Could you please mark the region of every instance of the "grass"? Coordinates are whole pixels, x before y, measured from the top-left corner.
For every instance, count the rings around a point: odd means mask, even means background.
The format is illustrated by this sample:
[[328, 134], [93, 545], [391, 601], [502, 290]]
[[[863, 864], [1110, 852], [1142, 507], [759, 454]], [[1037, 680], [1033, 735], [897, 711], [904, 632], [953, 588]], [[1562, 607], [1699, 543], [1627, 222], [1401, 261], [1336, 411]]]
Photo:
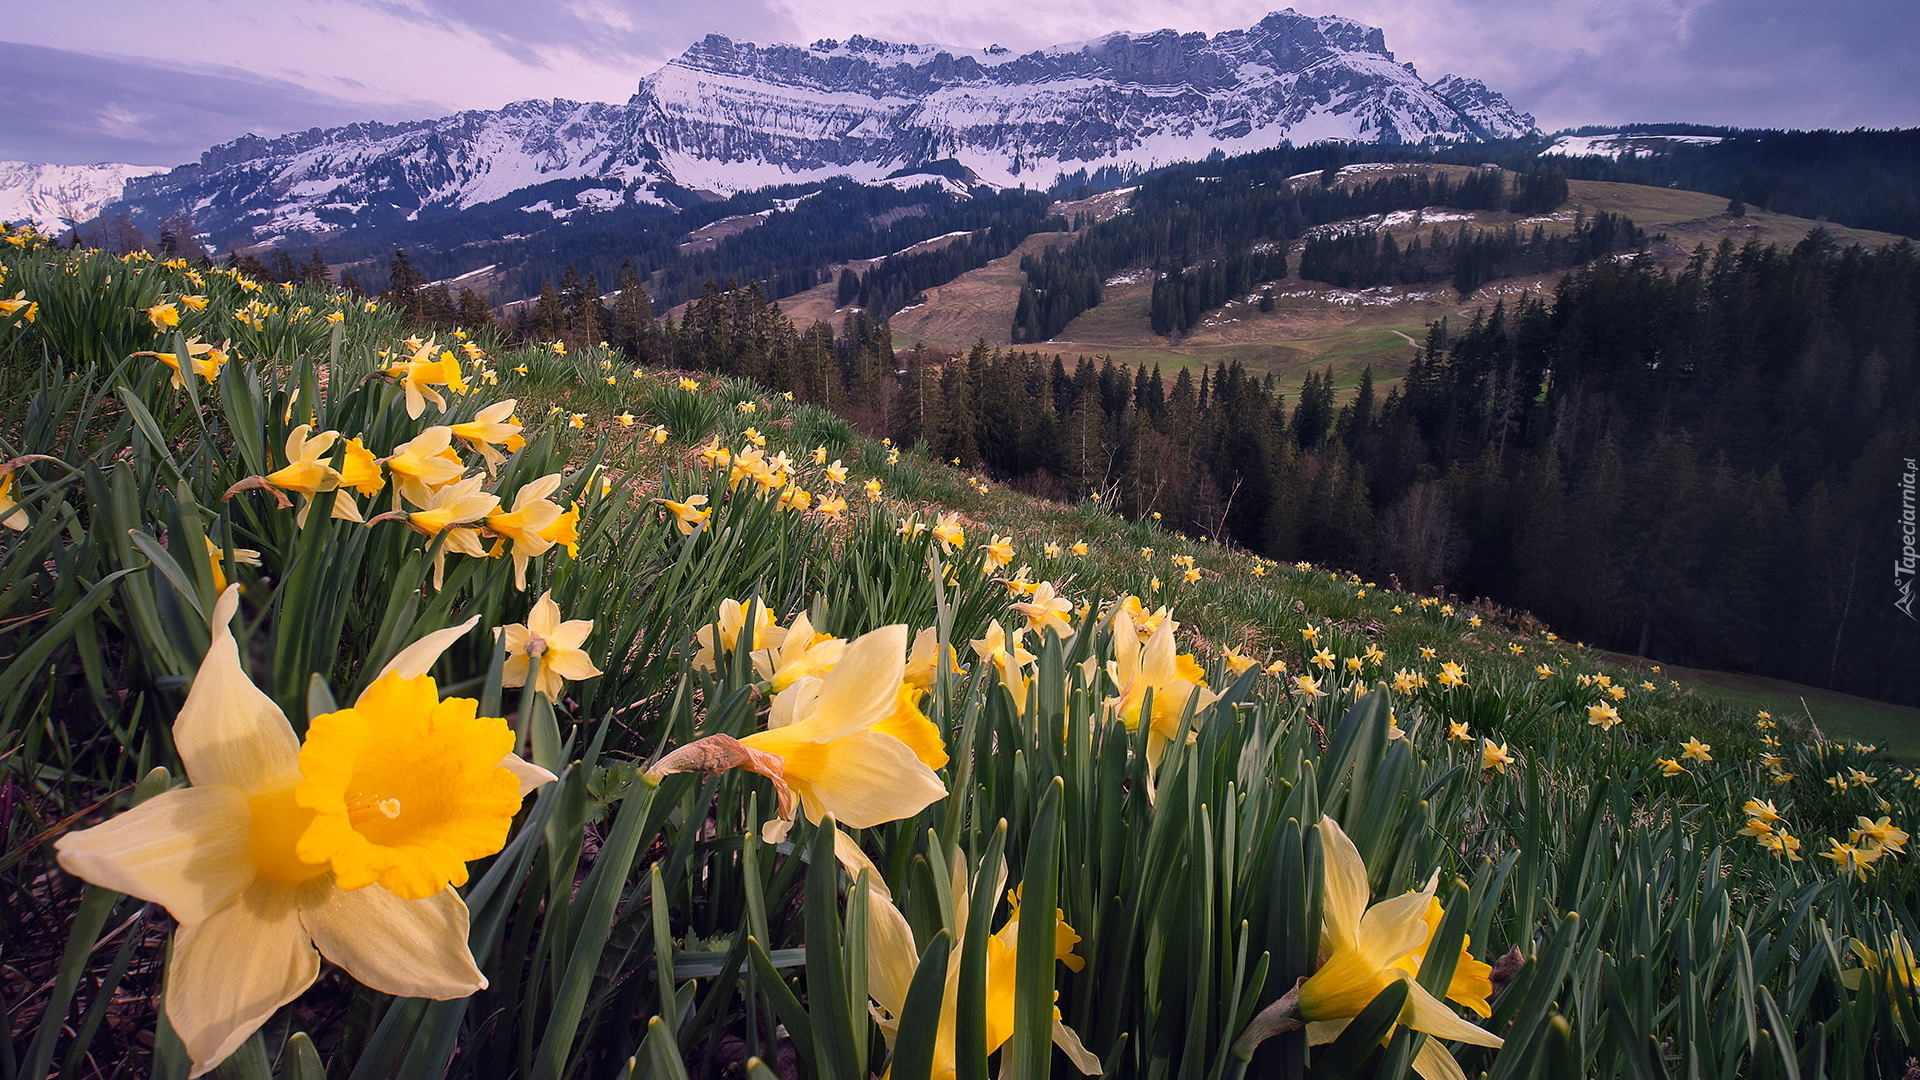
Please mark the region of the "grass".
[[1843, 741], [1872, 743], [1889, 756], [1908, 762], [1920, 761], [1920, 709], [1892, 704], [1750, 674], [1668, 666], [1665, 671], [1688, 683], [1703, 696], [1751, 711], [1765, 710], [1777, 716], [1807, 717], [1826, 737]]

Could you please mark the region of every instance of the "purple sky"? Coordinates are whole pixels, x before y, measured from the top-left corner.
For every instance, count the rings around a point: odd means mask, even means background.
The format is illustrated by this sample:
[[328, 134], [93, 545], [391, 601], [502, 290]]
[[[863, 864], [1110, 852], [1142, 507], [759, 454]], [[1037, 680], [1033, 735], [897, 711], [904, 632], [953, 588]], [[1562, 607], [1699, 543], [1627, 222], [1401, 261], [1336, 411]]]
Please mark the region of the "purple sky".
[[[107, 161], [170, 165], [194, 159], [203, 148], [251, 131], [268, 134], [361, 120], [419, 118], [533, 98], [624, 101], [640, 79], [709, 31], [761, 43], [865, 36], [972, 47], [997, 43], [1019, 50], [1161, 27], [1212, 32], [1249, 26], [1274, 6], [1271, 0], [980, 0], [938, 3], [858, 0], [226, 0], [88, 0], [15, 5], [0, 29], [8, 62], [0, 68], [0, 159], [77, 163]], [[1339, 7], [1300, 6], [1307, 14], [1340, 14], [1384, 28], [1388, 47], [1430, 79], [1449, 71], [1479, 77], [1536, 117], [1543, 128], [1638, 121], [1833, 128], [1920, 126], [1920, 2], [1900, 0], [1340, 0]]]

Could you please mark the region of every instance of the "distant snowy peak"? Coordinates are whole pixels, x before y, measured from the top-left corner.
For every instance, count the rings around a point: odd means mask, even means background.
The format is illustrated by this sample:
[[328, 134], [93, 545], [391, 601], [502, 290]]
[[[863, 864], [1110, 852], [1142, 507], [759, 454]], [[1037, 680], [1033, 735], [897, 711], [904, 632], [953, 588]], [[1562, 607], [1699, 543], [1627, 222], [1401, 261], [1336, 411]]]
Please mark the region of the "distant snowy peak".
[[1531, 114], [1519, 112], [1500, 94], [1477, 79], [1448, 74], [1442, 76], [1432, 84], [1433, 90], [1465, 120], [1477, 129], [1477, 134], [1486, 139], [1516, 138], [1532, 134], [1537, 130], [1535, 118]]
[[666, 164], [683, 184], [719, 190], [819, 176], [839, 171], [862, 179], [895, 166], [939, 158], [957, 158], [993, 184], [1048, 183], [1057, 173], [1112, 164], [1146, 167], [1205, 156], [1217, 149], [1231, 153], [1332, 139], [1392, 143], [1500, 138], [1532, 133], [1535, 121], [1477, 80], [1448, 76], [1432, 86], [1395, 61], [1379, 29], [1339, 17], [1306, 17], [1288, 10], [1271, 14], [1252, 27], [1213, 35], [1164, 31], [1119, 34], [1017, 54], [997, 46], [974, 50], [855, 39], [761, 46], [712, 34], [642, 81], [629, 105], [649, 112], [647, 127]]
[[120, 197], [129, 178], [165, 172], [167, 167], [111, 163], [80, 165], [58, 165], [0, 161], [0, 222], [30, 222], [45, 231], [60, 231], [64, 222], [92, 219], [105, 204]]
[[856, 38], [764, 46], [711, 34], [646, 78], [625, 104], [533, 101], [406, 124], [367, 123], [267, 138], [251, 136], [212, 148], [194, 165], [128, 183], [122, 207], [139, 220], [157, 220], [186, 209], [217, 245], [266, 241], [294, 233], [379, 225], [468, 210], [506, 198], [552, 217], [634, 203], [671, 203], [838, 175], [870, 183], [951, 159], [986, 184], [1048, 186], [1060, 175], [1112, 165], [1138, 168], [1324, 140], [1394, 143], [1480, 140], [1533, 132], [1533, 120], [1477, 80], [1448, 76], [1431, 85], [1394, 59], [1380, 30], [1345, 18], [1304, 16], [1287, 9], [1248, 27], [1219, 33], [1122, 33], [1020, 53], [998, 46], [967, 49]]

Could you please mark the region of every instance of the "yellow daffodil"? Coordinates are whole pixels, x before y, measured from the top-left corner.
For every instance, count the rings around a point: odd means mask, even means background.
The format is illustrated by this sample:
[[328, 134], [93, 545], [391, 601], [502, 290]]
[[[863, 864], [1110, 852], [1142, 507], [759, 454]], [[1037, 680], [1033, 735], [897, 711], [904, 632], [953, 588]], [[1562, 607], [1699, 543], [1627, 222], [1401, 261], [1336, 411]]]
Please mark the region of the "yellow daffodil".
[[865, 490], [867, 497], [870, 502], [878, 502], [882, 494], [882, 483], [877, 479], [871, 479], [865, 483]]
[[[720, 602], [716, 621], [700, 628], [693, 639], [699, 648], [692, 662], [694, 670], [717, 671], [717, 655], [722, 652], [731, 653], [738, 647], [739, 638], [746, 626], [745, 604], [727, 597]], [[784, 642], [786, 630], [778, 625], [774, 615], [762, 605], [755, 605], [755, 625], [747, 646], [751, 652], [775, 647]]]
[[1680, 764], [1677, 759], [1665, 758], [1656, 758], [1656, 764], [1662, 771], [1663, 776], [1670, 777], [1681, 775], [1687, 772], [1686, 768]]
[[184, 1044], [196, 1077], [211, 1071], [281, 1007], [314, 983], [322, 954], [378, 992], [446, 1000], [465, 996], [487, 985], [468, 950], [468, 909], [450, 885], [467, 880], [466, 862], [500, 851], [524, 794], [554, 776], [512, 755], [513, 735], [502, 719], [477, 717], [473, 699], [441, 699], [427, 672], [438, 654], [472, 623], [438, 633], [400, 653], [352, 707], [313, 718], [303, 747], [280, 709], [247, 679], [231, 629], [240, 588], [225, 589], [213, 610], [212, 641], [172, 730], [191, 785], [162, 793], [99, 826], [65, 835], [54, 844], [62, 867], [79, 878], [164, 906], [179, 923], [170, 953], [162, 1009]]
[[1450, 661], [1443, 664], [1441, 670], [1436, 679], [1443, 689], [1450, 689], [1466, 685], [1466, 670], [1456, 662]]
[[1309, 662], [1330, 672], [1336, 667], [1337, 661], [1333, 653], [1329, 650], [1323, 648], [1317, 650]]
[[562, 475], [555, 472], [522, 485], [515, 495], [513, 505], [505, 512], [489, 512], [486, 521], [488, 529], [510, 542], [516, 589], [526, 590], [526, 569], [531, 559], [544, 554], [553, 546], [555, 540], [544, 534], [562, 515], [561, 507], [549, 499], [562, 481]]
[[805, 511], [810, 507], [812, 498], [810, 493], [797, 487], [788, 487], [781, 491], [777, 503], [778, 508], [784, 511], [799, 513]]
[[837, 496], [820, 499], [815, 508], [815, 512], [820, 515], [832, 519], [836, 519], [847, 510], [848, 505], [845, 499]]
[[1022, 646], [1021, 640], [1025, 632], [1025, 627], [1016, 627], [1010, 632], [996, 619], [990, 623], [983, 637], [970, 643], [975, 655], [992, 666], [1019, 709], [1024, 712], [1030, 683], [1023, 671], [1037, 658]]
[[1463, 721], [1449, 721], [1448, 740], [1455, 741], [1471, 742], [1474, 738], [1470, 733], [1468, 724]]
[[568, 423], [570, 428], [578, 430], [586, 428], [586, 416], [584, 413], [574, 412], [569, 415]]
[[1506, 743], [1495, 744], [1489, 739], [1484, 741], [1482, 749], [1482, 769], [1492, 769], [1504, 775], [1507, 764], [1512, 764], [1515, 759]]
[[1436, 658], [1436, 648], [1429, 646], [1424, 646], [1419, 649], [1420, 658], [1424, 660], [1432, 660]]
[[1861, 815], [1858, 819], [1858, 827], [1852, 831], [1852, 843], [1866, 845], [1897, 854], [1904, 853], [1904, 846], [1910, 838], [1907, 832], [1892, 824], [1889, 816], [1883, 816], [1876, 820]]
[[1763, 801], [1755, 799], [1750, 799], [1742, 806], [1742, 812], [1750, 817], [1769, 823], [1777, 823], [1783, 821], [1783, 817], [1778, 811], [1771, 800]]
[[1060, 557], [1062, 552], [1062, 548], [1060, 544], [1056, 542], [1049, 542], [1043, 548], [1043, 556], [1049, 559], [1056, 559]]
[[1177, 732], [1189, 706], [1198, 714], [1219, 697], [1206, 687], [1204, 677], [1190, 656], [1176, 656], [1175, 621], [1165, 617], [1143, 646], [1134, 632], [1130, 614], [1123, 608], [1114, 615], [1113, 658], [1108, 663], [1108, 675], [1122, 693], [1105, 701], [1106, 708], [1132, 732], [1140, 726], [1148, 692], [1152, 692], [1151, 715], [1145, 718], [1151, 729], [1147, 744], [1148, 767], [1155, 768]]
[[992, 537], [988, 544], [979, 545], [984, 554], [982, 568], [984, 572], [991, 573], [1011, 563], [1015, 553], [1011, 536], [996, 536]]
[[1713, 759], [1710, 753], [1711, 745], [1690, 737], [1683, 743], [1680, 758], [1709, 764]]
[[1863, 882], [1867, 880], [1872, 866], [1881, 856], [1881, 848], [1860, 848], [1850, 843], [1842, 843], [1836, 840], [1829, 840], [1830, 850], [1819, 853], [1821, 857], [1832, 860], [1842, 874], [1851, 874]]
[[473, 557], [484, 557], [486, 553], [479, 539], [476, 522], [493, 512], [499, 505], [498, 497], [481, 489], [486, 477], [475, 474], [434, 490], [419, 510], [404, 515], [407, 524], [415, 531], [430, 538], [438, 537], [440, 542], [435, 548], [432, 562], [434, 588], [440, 588], [444, 581], [445, 559], [448, 554], [456, 553]]
[[932, 529], [933, 536], [942, 546], [943, 550], [950, 552], [965, 545], [965, 532], [958, 522], [959, 516], [957, 512], [950, 512], [942, 515]]
[[[1884, 953], [1878, 953], [1857, 938], [1848, 941], [1849, 950], [1861, 961], [1861, 967], [1842, 972], [1842, 981], [1849, 989], [1859, 991], [1868, 978], [1878, 980], [1903, 996], [1910, 995], [1915, 986], [1920, 986], [1920, 963], [1917, 963], [1914, 951], [1904, 936], [1896, 932], [1891, 935], [1890, 948]], [[1896, 1020], [1906, 1022], [1904, 1017], [1896, 1016]]]
[[1065, 616], [1073, 610], [1072, 602], [1065, 597], [1057, 594], [1051, 582], [1044, 581], [1036, 584], [1029, 600], [1012, 604], [1012, 609], [1026, 616], [1029, 630], [1038, 635], [1043, 635], [1050, 628], [1063, 639], [1072, 636], [1073, 628]]
[[1605, 731], [1610, 731], [1613, 727], [1622, 722], [1619, 712], [1613, 705], [1603, 702], [1590, 705], [1588, 711], [1590, 725], [1600, 727]]
[[143, 310], [156, 331], [163, 331], [178, 326], [180, 322], [180, 314], [176, 305], [170, 302], [162, 302]]
[[31, 324], [37, 320], [38, 302], [26, 299], [24, 290], [15, 293], [14, 298], [0, 300], [0, 318], [12, 318], [16, 316]]
[[1238, 677], [1256, 664], [1253, 658], [1242, 654], [1229, 646], [1223, 649], [1223, 659], [1228, 672], [1231, 676]]
[[1778, 856], [1793, 862], [1804, 861], [1799, 854], [1802, 844], [1800, 840], [1783, 828], [1757, 838], [1758, 843]]
[[[776, 816], [762, 830], [767, 842], [783, 840], [799, 812], [817, 824], [828, 813], [849, 827], [864, 828], [909, 817], [946, 795], [946, 787], [912, 744], [879, 728], [896, 718], [903, 681], [907, 628], [899, 624], [882, 627], [848, 643], [837, 664], [824, 678], [802, 677], [775, 697], [769, 709], [768, 728], [738, 740], [722, 735], [710, 736], [666, 755], [648, 771], [655, 778], [682, 771], [716, 772], [740, 766], [770, 778], [778, 797]], [[939, 745], [939, 732], [928, 722], [909, 738]]]
[[340, 435], [332, 430], [312, 435], [312, 426], [303, 424], [293, 429], [284, 444], [288, 465], [262, 478], [265, 483], [275, 488], [300, 494], [303, 498], [295, 522], [303, 528], [313, 499], [319, 493], [335, 489], [341, 481], [341, 474], [323, 461]]
[[234, 548], [230, 552], [215, 544], [211, 538], [202, 537], [206, 545], [215, 591], [223, 594], [229, 583], [225, 575], [224, 560], [230, 554], [236, 564], [257, 567], [261, 565], [260, 552], [254, 549]]
[[689, 377], [683, 377], [678, 380], [677, 386], [680, 390], [688, 392], [697, 392], [700, 388], [699, 384], [693, 379]]
[[1082, 541], [1077, 541], [1069, 548], [1075, 556], [1086, 556], [1089, 552], [1089, 548], [1086, 542]]
[[1540, 679], [1544, 680], [1557, 674], [1549, 665], [1543, 663], [1536, 666], [1535, 671]]
[[711, 517], [712, 511], [704, 508], [709, 500], [703, 493], [689, 497], [684, 503], [658, 497], [654, 501], [666, 507], [676, 520], [676, 524], [681, 535], [690, 535]]
[[670, 432], [667, 426], [663, 425], [656, 425], [650, 429], [650, 436], [653, 442], [657, 445], [665, 444], [670, 437]]
[[[192, 371], [209, 384], [216, 381], [222, 367], [229, 359], [225, 342], [220, 346], [202, 342], [197, 335], [187, 339], [186, 346]], [[184, 387], [179, 355], [176, 351], [160, 350], [139, 352], [132, 355], [154, 357], [172, 370], [170, 385], [176, 389]]]
[[534, 604], [525, 624], [511, 624], [502, 628], [507, 657], [502, 674], [502, 685], [507, 688], [526, 686], [532, 656], [540, 659], [539, 677], [535, 689], [557, 702], [565, 680], [581, 681], [602, 674], [580, 647], [595, 626], [592, 620], [562, 620], [549, 590]]
[[[1415, 977], [1440, 919], [1434, 912], [1437, 872], [1423, 890], [1392, 897], [1369, 906], [1368, 872], [1355, 845], [1331, 818], [1322, 817], [1320, 827], [1325, 855], [1322, 895], [1321, 966], [1298, 988], [1297, 1009], [1312, 1046], [1332, 1042], [1375, 997], [1394, 982], [1405, 982], [1409, 998], [1396, 1022], [1436, 1037], [1424, 1042], [1413, 1063], [1417, 1073], [1431, 1080], [1463, 1075], [1439, 1040], [1498, 1048], [1503, 1040], [1457, 1015], [1440, 999], [1418, 984]], [[1466, 963], [1457, 965], [1446, 996], [1487, 1016], [1491, 967], [1474, 962], [1462, 949]]]
[[431, 339], [423, 343], [411, 338], [408, 343], [412, 351], [408, 359], [385, 369], [387, 374], [401, 385], [409, 418], [417, 419], [422, 415], [427, 401], [432, 401], [438, 410], [445, 412], [447, 403], [434, 387], [444, 385], [452, 392], [465, 394], [467, 390], [458, 359], [450, 350], [442, 350], [436, 359], [433, 355], [435, 345]]
[[498, 443], [507, 453], [518, 452], [525, 444], [521, 424], [513, 414], [517, 403], [515, 399], [507, 399], [482, 408], [471, 422], [450, 426], [451, 436], [465, 442], [483, 457], [490, 473], [506, 461], [506, 454], [495, 448]]
[[386, 462], [398, 496], [417, 506], [424, 506], [430, 501], [434, 490], [458, 480], [465, 470], [457, 455], [451, 451], [452, 428], [441, 425], [426, 428], [412, 439], [396, 448]]
[[[922, 956], [909, 925], [894, 904], [890, 892], [856, 845], [856, 852], [841, 855], [841, 862], [866, 891], [867, 987], [876, 1009], [876, 1021], [890, 1049], [896, 1040], [906, 997]], [[1017, 891], [1009, 895], [1011, 907], [1005, 923], [987, 939], [985, 1052], [992, 1055], [1012, 1036], [1016, 1007], [1014, 996], [1020, 913]], [[949, 960], [929, 1075], [932, 1080], [952, 1080], [957, 1075], [956, 1038], [960, 965], [957, 958]], [[1083, 1075], [1100, 1075], [1101, 1061], [1085, 1049], [1077, 1035], [1062, 1023], [1056, 1007], [1051, 1038]], [[1084, 961], [1072, 952], [1081, 936], [1061, 918], [1057, 923], [1053, 946], [1055, 958], [1076, 973], [1084, 968]], [[956, 927], [964, 928], [969, 911], [968, 879], [958, 867], [949, 876], [953, 909], [947, 914]], [[1004, 883], [1004, 866], [993, 883], [996, 890]], [[837, 855], [847, 846], [836, 844]]]

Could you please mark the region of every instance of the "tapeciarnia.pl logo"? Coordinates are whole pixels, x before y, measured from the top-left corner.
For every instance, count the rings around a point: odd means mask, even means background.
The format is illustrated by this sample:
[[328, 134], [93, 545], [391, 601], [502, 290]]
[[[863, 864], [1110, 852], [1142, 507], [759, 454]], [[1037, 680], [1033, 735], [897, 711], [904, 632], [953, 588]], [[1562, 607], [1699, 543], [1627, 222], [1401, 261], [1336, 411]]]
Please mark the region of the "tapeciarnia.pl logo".
[[1896, 606], [1910, 618], [1920, 619], [1914, 612], [1914, 580], [1917, 566], [1920, 562], [1920, 540], [1916, 540], [1920, 529], [1916, 517], [1916, 477], [1920, 470], [1914, 458], [1905, 458], [1899, 485], [1902, 493], [1900, 524], [1901, 540], [1901, 552], [1895, 563]]

